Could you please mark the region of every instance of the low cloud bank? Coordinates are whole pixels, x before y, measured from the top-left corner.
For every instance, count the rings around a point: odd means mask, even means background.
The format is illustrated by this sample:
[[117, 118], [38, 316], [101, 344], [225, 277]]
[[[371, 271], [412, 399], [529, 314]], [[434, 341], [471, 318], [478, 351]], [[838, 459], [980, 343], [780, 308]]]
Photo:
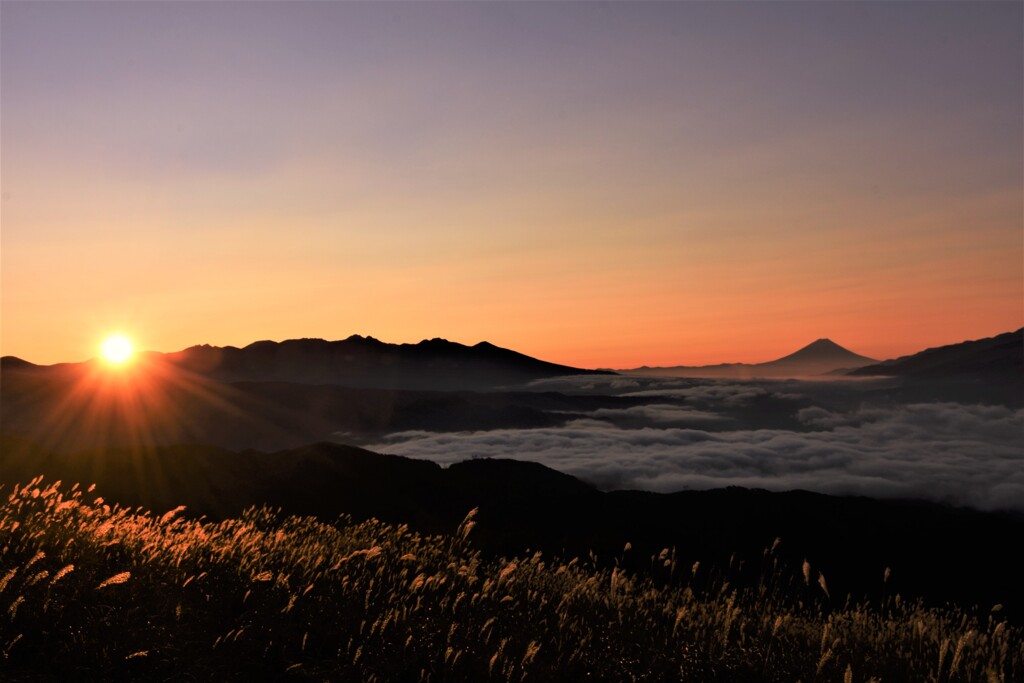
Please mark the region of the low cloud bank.
[[622, 428], [638, 428], [651, 427], [660, 428], [677, 427], [700, 428], [716, 427], [734, 422], [730, 417], [703, 410], [696, 410], [668, 404], [648, 404], [621, 409], [600, 409], [590, 413], [593, 419], [604, 421]]
[[[714, 422], [727, 419], [712, 413], [674, 405], [651, 405], [619, 410], [602, 410], [560, 428], [455, 433], [399, 432], [368, 446], [371, 450], [433, 460], [444, 465], [476, 457], [509, 458], [539, 462], [592, 483], [603, 489], [638, 489], [662, 492], [717, 488], [731, 485], [779, 490], [805, 489], [825, 493], [926, 499], [985, 509], [1024, 509], [1024, 410], [952, 403], [931, 403], [882, 408], [867, 407], [843, 413], [812, 406], [799, 411], [797, 418], [809, 431], [774, 429], [707, 431]], [[727, 390], [735, 400], [742, 394]]]

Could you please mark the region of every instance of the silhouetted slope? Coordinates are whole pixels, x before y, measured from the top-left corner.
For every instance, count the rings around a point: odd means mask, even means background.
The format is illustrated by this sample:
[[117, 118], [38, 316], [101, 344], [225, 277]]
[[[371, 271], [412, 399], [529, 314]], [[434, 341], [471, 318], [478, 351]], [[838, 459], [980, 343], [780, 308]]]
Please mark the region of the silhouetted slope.
[[0, 370], [26, 370], [41, 367], [37, 365], [14, 356], [4, 356], [0, 358]]
[[37, 440], [56, 450], [141, 445], [161, 446], [188, 443], [205, 444], [237, 450], [252, 448], [272, 451], [335, 438], [345, 441], [376, 438], [385, 433], [407, 430], [451, 431], [558, 426], [598, 408], [626, 408], [651, 399], [530, 392], [450, 392], [371, 389], [283, 382], [221, 382], [165, 362], [159, 353], [140, 358], [133, 368], [112, 372], [97, 362], [48, 366], [5, 362], [0, 389], [3, 411], [0, 419], [5, 433]]
[[354, 335], [344, 340], [299, 339], [280, 342], [259, 341], [242, 348], [230, 347], [197, 346], [166, 355], [166, 359], [177, 366], [202, 375], [224, 381], [284, 381], [296, 383], [335, 384], [357, 387], [401, 389], [488, 389], [548, 377], [573, 374], [611, 374], [606, 371], [587, 370], [546, 362], [484, 342], [469, 346], [441, 339], [424, 340], [416, 344], [388, 344], [373, 338]]
[[993, 337], [928, 349], [915, 354], [858, 368], [847, 373], [852, 376], [895, 376], [915, 378], [976, 377], [1003, 377], [1020, 379], [1024, 370], [1024, 327], [1014, 332], [1009, 332]]
[[[23, 441], [4, 438], [0, 482], [26, 481], [39, 473], [65, 482], [98, 483], [97, 492], [111, 502], [151, 507], [159, 513], [183, 503], [191, 515], [232, 516], [253, 503], [281, 506], [287, 514], [310, 514], [330, 519], [342, 513], [405, 524], [424, 532], [452, 531], [470, 508], [480, 508], [472, 542], [489, 554], [521, 554], [528, 550], [567, 556], [585, 556], [592, 550], [604, 564], [614, 561], [637, 571], [650, 571], [661, 548], [675, 548], [680, 568], [700, 559], [705, 567], [726, 565], [733, 554], [754, 571], [765, 549], [781, 536], [783, 554], [796, 568], [806, 558], [826, 576], [833, 596], [879, 594], [881, 590], [987, 608], [998, 601], [1018, 615], [1024, 593], [1019, 577], [1024, 570], [1014, 539], [1024, 538], [1024, 519], [1020, 515], [984, 513], [924, 503], [833, 497], [803, 492], [778, 493], [733, 488], [666, 495], [631, 491], [603, 493], [571, 477], [534, 463], [505, 460], [469, 460], [444, 469], [432, 462], [376, 454], [353, 447], [321, 444], [276, 453], [232, 452], [206, 447], [99, 451], [69, 455], [51, 454]], [[884, 568], [892, 567], [892, 580], [883, 585]]]
[[749, 378], [800, 377], [822, 375], [840, 369], [854, 368], [878, 362], [873, 359], [852, 352], [828, 339], [819, 339], [791, 354], [775, 360], [758, 364], [730, 363], [702, 366], [645, 367], [621, 371], [630, 374], [661, 376]]

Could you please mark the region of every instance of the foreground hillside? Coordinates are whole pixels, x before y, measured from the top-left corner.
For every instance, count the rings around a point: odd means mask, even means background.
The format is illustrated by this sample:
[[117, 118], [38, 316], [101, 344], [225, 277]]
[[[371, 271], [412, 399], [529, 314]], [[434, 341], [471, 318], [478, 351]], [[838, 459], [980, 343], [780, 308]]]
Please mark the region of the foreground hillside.
[[784, 541], [780, 549], [792, 566], [806, 559], [822, 568], [836, 594], [878, 598], [881, 594], [880, 576], [890, 567], [889, 589], [941, 606], [949, 602], [985, 610], [1001, 602], [1009, 619], [1021, 623], [1024, 588], [1019, 580], [1024, 568], [1013, 539], [1024, 537], [1024, 519], [1018, 514], [987, 513], [919, 502], [836, 497], [797, 491], [782, 493], [737, 488], [658, 494], [636, 491], [601, 492], [577, 479], [533, 462], [474, 459], [443, 468], [433, 462], [380, 454], [337, 444], [319, 444], [275, 453], [233, 452], [198, 446], [157, 449], [115, 449], [67, 454], [51, 453], [17, 440], [1, 439], [0, 482], [25, 482], [42, 473], [48, 480], [94, 484], [109, 503], [148, 509], [160, 514], [184, 504], [184, 516], [235, 519], [248, 507], [266, 505], [329, 522], [344, 513], [358, 520], [374, 518], [430, 534], [452, 530], [471, 508], [479, 508], [475, 546], [491, 558], [537, 550], [564, 557], [587, 557], [591, 550], [605, 567], [627, 542], [636, 552], [622, 559], [629, 570], [644, 570], [647, 556], [666, 547], [678, 547], [681, 561], [727, 564], [732, 554], [749, 567], [778, 536]]
[[1024, 676], [1024, 648], [1019, 630], [1001, 621], [1000, 611], [974, 613], [926, 609], [891, 595], [874, 607], [831, 599], [827, 579], [808, 563], [794, 575], [781, 566], [772, 549], [765, 550], [758, 585], [740, 591], [729, 586], [730, 573], [679, 563], [673, 550], [651, 555], [645, 578], [535, 554], [516, 559], [486, 559], [472, 549], [474, 522], [470, 516], [450, 535], [427, 537], [373, 520], [357, 524], [343, 517], [330, 524], [258, 508], [217, 523], [182, 519], [177, 509], [160, 516], [110, 505], [75, 486], [45, 485], [38, 479], [26, 486], [4, 487], [0, 515], [0, 671], [6, 680], [245, 680], [268, 679], [379, 681], [671, 680], [692, 681], [1014, 681]]

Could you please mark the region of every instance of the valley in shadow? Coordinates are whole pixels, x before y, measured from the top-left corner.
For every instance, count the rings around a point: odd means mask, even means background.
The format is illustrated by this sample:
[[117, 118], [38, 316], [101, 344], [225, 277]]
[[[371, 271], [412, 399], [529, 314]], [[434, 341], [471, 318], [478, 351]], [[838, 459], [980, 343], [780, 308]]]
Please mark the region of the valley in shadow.
[[5, 439], [0, 482], [24, 482], [41, 473], [50, 481], [92, 483], [108, 503], [150, 509], [159, 514], [184, 504], [186, 516], [220, 519], [236, 516], [250, 505], [269, 505], [295, 515], [312, 515], [328, 521], [342, 514], [403, 524], [423, 533], [452, 533], [470, 509], [479, 508], [472, 544], [490, 556], [519, 556], [541, 550], [547, 556], [593, 558], [600, 564], [661, 577], [653, 557], [670, 548], [681, 563], [701, 562], [710, 571], [731, 568], [755, 582], [763, 553], [779, 539], [781, 556], [794, 568], [806, 560], [827, 577], [832, 594], [878, 599], [885, 590], [938, 605], [953, 603], [985, 610], [1002, 603], [1008, 616], [1019, 615], [1024, 599], [1019, 577], [1024, 570], [1016, 548], [1024, 534], [1024, 514], [981, 512], [917, 501], [828, 496], [803, 491], [775, 492], [735, 488], [662, 494], [638, 491], [603, 492], [577, 479], [532, 462], [480, 459], [460, 462], [444, 468], [429, 461], [382, 455], [353, 447], [326, 443], [276, 453], [236, 452], [200, 446], [138, 450], [118, 449], [62, 454], [50, 453], [24, 441]]

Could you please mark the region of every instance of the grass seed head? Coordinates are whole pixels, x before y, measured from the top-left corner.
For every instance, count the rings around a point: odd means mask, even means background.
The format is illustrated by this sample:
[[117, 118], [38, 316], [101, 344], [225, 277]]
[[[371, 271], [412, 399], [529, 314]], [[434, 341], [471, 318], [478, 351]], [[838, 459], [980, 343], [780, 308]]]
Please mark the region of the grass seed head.
[[131, 572], [126, 571], [114, 575], [99, 584], [96, 589], [99, 590], [111, 586], [125, 583], [131, 578]]

